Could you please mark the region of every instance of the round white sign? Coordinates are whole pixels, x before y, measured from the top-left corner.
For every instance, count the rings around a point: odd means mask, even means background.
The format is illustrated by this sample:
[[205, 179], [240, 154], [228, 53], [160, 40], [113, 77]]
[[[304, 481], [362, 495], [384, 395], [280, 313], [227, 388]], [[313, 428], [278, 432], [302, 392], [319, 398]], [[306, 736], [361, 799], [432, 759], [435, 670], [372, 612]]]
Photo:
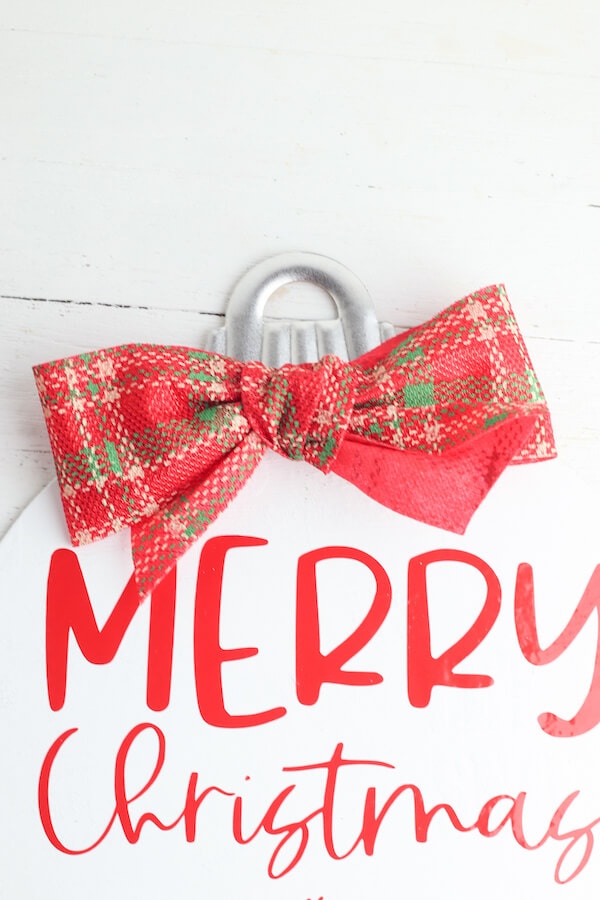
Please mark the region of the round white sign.
[[269, 453], [247, 486], [141, 607], [130, 582], [132, 569], [127, 532], [75, 551], [70, 546], [55, 483], [36, 499], [0, 545], [2, 596], [0, 640], [3, 799], [1, 866], [5, 897], [104, 900], [108, 897], [327, 900], [457, 897], [463, 900], [504, 900], [508, 897], [591, 898], [600, 884], [600, 855], [593, 842], [600, 832], [600, 790], [596, 771], [600, 748], [600, 567], [595, 514], [556, 461], [509, 468], [494, 487], [462, 537], [396, 515], [345, 482]]

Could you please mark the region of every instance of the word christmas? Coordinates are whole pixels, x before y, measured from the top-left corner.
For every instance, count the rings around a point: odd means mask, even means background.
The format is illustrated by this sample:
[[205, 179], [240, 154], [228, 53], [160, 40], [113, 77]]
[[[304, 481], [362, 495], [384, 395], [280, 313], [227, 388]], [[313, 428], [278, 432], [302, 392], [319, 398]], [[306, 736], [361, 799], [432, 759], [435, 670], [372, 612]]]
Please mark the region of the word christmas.
[[[524, 824], [528, 802], [527, 793], [497, 795], [484, 803], [476, 815], [467, 820], [448, 803], [439, 803], [427, 810], [420, 788], [410, 783], [397, 787], [382, 801], [377, 787], [360, 788], [348, 783], [348, 775], [366, 769], [394, 769], [394, 765], [375, 759], [354, 759], [343, 756], [343, 744], [338, 744], [329, 760], [283, 768], [283, 772], [300, 773], [322, 771], [324, 776], [320, 805], [297, 818], [298, 795], [302, 796], [302, 785], [295, 782], [287, 785], [275, 796], [258, 822], [250, 823], [242, 794], [213, 785], [200, 789], [198, 772], [189, 776], [183, 810], [174, 820], [166, 821], [153, 812], [145, 811], [134, 820], [131, 806], [152, 787], [164, 766], [166, 755], [166, 739], [160, 728], [152, 723], [141, 723], [127, 734], [117, 753], [114, 777], [114, 807], [96, 841], [85, 847], [66, 846], [58, 835], [50, 805], [52, 768], [59, 751], [78, 729], [71, 729], [63, 733], [51, 747], [43, 763], [39, 786], [40, 816], [45, 833], [53, 846], [65, 854], [76, 855], [86, 854], [102, 844], [118, 821], [128, 843], [137, 844], [146, 825], [168, 832], [179, 825], [189, 843], [196, 841], [199, 828], [198, 819], [217, 797], [231, 803], [231, 835], [238, 844], [247, 845], [264, 834], [278, 840], [267, 864], [267, 873], [272, 880], [286, 875], [301, 861], [308, 846], [313, 822], [319, 825], [327, 855], [334, 860], [344, 860], [362, 845], [365, 855], [373, 856], [381, 827], [397, 802], [406, 795], [412, 802], [415, 841], [427, 843], [431, 822], [442, 813], [458, 833], [478, 832], [482, 837], [492, 838], [509, 828], [518, 845], [528, 851], [540, 849], [550, 840], [564, 845], [555, 866], [554, 880], [563, 885], [576, 877], [589, 861], [594, 843], [594, 830], [600, 823], [600, 817], [575, 828], [564, 823], [579, 795], [578, 791], [573, 792], [557, 806], [544, 833], [531, 838]], [[157, 738], [157, 750], [152, 772], [144, 786], [128, 790], [126, 777], [128, 756], [136, 743], [147, 732]], [[344, 787], [352, 792], [357, 810], [356, 837], [349, 846], [341, 849], [336, 827], [335, 804]], [[296, 811], [292, 814], [286, 807], [288, 799]]]

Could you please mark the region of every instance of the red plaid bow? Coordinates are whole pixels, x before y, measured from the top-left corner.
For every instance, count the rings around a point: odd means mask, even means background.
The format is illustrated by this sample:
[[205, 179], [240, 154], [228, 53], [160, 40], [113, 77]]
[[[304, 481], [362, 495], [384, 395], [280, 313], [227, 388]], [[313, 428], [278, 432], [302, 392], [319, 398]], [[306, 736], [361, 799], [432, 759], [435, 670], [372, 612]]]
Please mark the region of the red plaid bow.
[[506, 464], [552, 458], [555, 451], [548, 410], [503, 288], [495, 285], [468, 296], [426, 323], [393, 339], [349, 364], [329, 355], [317, 363], [270, 369], [257, 362], [243, 363], [213, 353], [174, 347], [127, 345], [37, 366], [34, 370], [54, 454], [68, 527], [74, 544], [84, 544], [131, 525], [133, 558], [140, 597], [149, 592], [240, 490], [268, 448], [344, 477], [382, 504], [410, 517], [460, 533]]

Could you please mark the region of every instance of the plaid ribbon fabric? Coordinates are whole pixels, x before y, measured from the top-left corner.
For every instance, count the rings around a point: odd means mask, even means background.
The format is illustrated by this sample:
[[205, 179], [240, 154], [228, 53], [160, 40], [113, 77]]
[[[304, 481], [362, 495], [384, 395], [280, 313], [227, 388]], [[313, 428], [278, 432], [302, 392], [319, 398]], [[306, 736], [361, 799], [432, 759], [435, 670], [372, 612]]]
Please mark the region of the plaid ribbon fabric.
[[555, 450], [548, 409], [503, 287], [493, 285], [462, 299], [423, 325], [398, 336], [349, 364], [329, 355], [316, 364], [286, 365], [274, 371], [257, 362], [243, 363], [212, 353], [176, 347], [127, 345], [39, 365], [34, 371], [52, 446], [66, 518], [73, 544], [81, 546], [130, 525], [135, 572], [140, 596], [145, 596], [229, 503], [250, 476], [268, 448], [347, 479], [382, 504], [421, 521], [462, 533], [476, 508], [507, 464], [553, 458]]

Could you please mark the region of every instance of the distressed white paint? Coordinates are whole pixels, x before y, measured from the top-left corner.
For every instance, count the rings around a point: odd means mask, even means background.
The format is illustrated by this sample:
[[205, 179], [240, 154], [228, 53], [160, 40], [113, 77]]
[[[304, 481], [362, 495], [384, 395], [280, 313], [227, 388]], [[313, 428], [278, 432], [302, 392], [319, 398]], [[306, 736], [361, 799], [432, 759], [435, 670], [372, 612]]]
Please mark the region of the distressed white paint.
[[594, 0], [545, 0], [385, 2], [222, 0], [220, 4], [130, 0], [92, 5], [66, 1], [4, 0], [0, 19], [0, 296], [1, 532], [50, 476], [52, 468], [29, 369], [32, 363], [102, 345], [134, 340], [196, 344], [215, 319], [201, 319], [197, 313], [222, 313], [230, 286], [249, 264], [276, 251], [308, 249], [334, 256], [352, 268], [369, 287], [381, 319], [412, 326], [479, 285], [505, 280], [552, 408], [561, 455], [600, 493], [600, 475], [594, 471], [600, 434], [600, 314], [598, 310], [600, 223], [600, 8]]

